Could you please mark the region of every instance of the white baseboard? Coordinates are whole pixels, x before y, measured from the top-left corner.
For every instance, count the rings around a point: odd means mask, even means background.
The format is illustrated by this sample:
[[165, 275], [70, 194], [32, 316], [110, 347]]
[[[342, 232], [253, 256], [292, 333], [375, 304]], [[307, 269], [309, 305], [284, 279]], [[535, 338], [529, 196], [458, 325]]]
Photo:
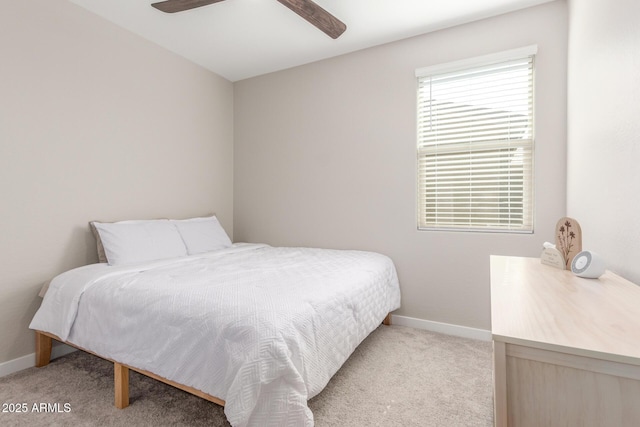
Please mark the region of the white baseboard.
[[486, 341], [492, 341], [492, 336], [491, 331], [444, 323], [442, 323], [398, 315], [392, 315], [392, 324], [395, 325], [405, 326], [456, 336]]
[[[6, 376], [19, 371], [35, 366], [35, 353], [32, 353], [6, 362], [0, 363], [0, 377]], [[52, 360], [78, 350], [65, 344], [53, 346], [51, 358]]]

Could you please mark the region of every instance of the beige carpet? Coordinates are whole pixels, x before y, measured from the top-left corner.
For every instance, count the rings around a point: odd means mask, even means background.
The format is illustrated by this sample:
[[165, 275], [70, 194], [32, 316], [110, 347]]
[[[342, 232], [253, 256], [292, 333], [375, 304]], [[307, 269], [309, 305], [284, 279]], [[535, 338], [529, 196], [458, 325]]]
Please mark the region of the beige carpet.
[[[445, 426], [489, 426], [493, 425], [491, 343], [458, 338], [399, 326], [381, 326], [364, 341], [321, 393], [309, 402], [317, 426]], [[54, 361], [45, 368], [31, 368], [0, 379], [0, 426], [228, 426], [222, 408], [169, 386], [131, 372], [131, 405], [122, 411], [113, 407], [113, 365], [83, 352], [75, 352]], [[45, 413], [34, 412], [34, 403], [37, 409], [42, 404], [55, 411], [57, 403], [59, 412]], [[27, 413], [5, 412], [16, 408], [9, 404], [23, 404], [27, 406]]]

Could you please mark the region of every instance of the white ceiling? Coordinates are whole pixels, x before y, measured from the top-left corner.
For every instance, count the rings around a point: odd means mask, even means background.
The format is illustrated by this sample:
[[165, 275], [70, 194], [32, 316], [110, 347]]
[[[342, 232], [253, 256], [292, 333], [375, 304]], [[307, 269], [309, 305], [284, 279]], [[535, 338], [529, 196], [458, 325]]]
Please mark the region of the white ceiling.
[[315, 0], [318, 4], [348, 25], [346, 32], [335, 41], [275, 0], [228, 0], [199, 8], [172, 14], [164, 14], [149, 5], [160, 0], [69, 0], [75, 3], [228, 79], [234, 81], [288, 68], [448, 27], [548, 2], [553, 0]]

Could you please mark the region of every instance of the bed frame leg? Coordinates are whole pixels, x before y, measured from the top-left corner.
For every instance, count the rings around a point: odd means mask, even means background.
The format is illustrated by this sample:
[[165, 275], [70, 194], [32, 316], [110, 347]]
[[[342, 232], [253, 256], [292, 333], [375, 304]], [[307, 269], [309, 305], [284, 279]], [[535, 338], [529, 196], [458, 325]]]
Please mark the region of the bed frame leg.
[[49, 364], [51, 358], [52, 344], [52, 338], [37, 331], [35, 332], [36, 346], [36, 367], [41, 367], [45, 366]]
[[114, 362], [114, 377], [115, 399], [115, 406], [119, 409], [126, 408], [129, 404], [129, 368], [119, 363]]
[[388, 326], [392, 324], [391, 317], [392, 317], [391, 313], [388, 313], [386, 317], [384, 319], [382, 323]]

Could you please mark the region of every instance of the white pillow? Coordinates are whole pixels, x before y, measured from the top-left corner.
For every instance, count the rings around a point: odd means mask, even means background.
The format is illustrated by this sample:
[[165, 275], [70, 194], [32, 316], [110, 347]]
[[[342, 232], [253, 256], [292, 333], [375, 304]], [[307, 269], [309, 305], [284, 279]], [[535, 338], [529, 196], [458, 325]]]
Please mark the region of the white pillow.
[[186, 256], [187, 250], [178, 230], [168, 219], [158, 220], [124, 221], [112, 223], [104, 223], [94, 222], [104, 249], [109, 265], [116, 265], [131, 264], [168, 258]]
[[189, 255], [198, 254], [232, 246], [232, 242], [215, 216], [203, 218], [195, 218], [183, 220], [169, 220], [175, 225], [185, 244]]

